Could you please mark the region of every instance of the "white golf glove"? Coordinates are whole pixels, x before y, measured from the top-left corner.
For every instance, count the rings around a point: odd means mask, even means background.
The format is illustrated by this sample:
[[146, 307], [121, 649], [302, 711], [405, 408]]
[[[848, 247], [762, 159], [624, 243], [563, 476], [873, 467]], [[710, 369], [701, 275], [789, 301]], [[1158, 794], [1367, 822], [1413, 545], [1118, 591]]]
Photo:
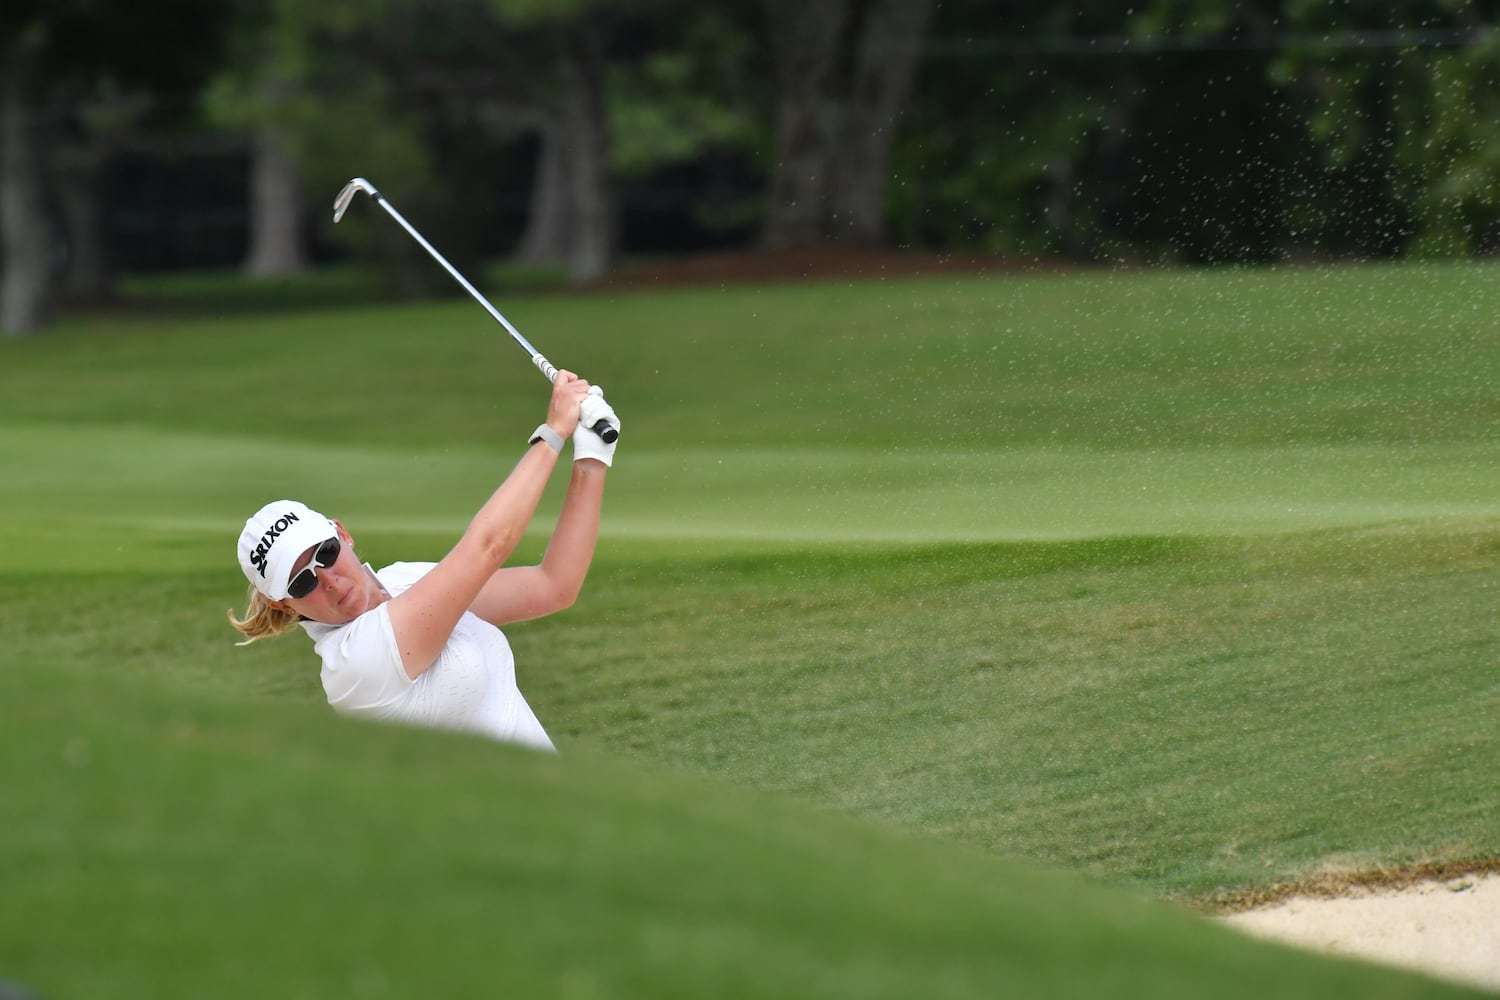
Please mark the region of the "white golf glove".
[[601, 436], [591, 429], [601, 419], [606, 420], [620, 431], [621, 423], [612, 407], [605, 401], [601, 387], [592, 385], [580, 408], [580, 420], [572, 436], [574, 448], [574, 462], [583, 459], [595, 459], [610, 467], [617, 443], [606, 443]]

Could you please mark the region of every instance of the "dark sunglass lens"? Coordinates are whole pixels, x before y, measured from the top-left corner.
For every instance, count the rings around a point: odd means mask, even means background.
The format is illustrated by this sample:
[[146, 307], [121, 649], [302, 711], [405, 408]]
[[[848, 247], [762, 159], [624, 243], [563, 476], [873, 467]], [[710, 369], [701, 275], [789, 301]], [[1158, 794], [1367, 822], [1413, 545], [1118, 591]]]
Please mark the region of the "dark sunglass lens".
[[316, 588], [316, 576], [311, 568], [306, 568], [293, 577], [288, 586], [287, 593], [290, 598], [304, 598]]
[[314, 560], [321, 567], [330, 567], [338, 558], [341, 551], [341, 543], [339, 538], [335, 536], [321, 544], [315, 554]]

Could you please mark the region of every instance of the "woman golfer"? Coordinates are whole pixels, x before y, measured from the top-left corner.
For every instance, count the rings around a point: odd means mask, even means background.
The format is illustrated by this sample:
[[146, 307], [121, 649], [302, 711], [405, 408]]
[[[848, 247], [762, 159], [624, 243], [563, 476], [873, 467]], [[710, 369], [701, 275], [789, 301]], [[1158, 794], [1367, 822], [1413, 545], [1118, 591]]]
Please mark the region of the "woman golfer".
[[[544, 423], [538, 427], [523, 458], [474, 517], [456, 545], [437, 563], [398, 562], [376, 571], [357, 557], [353, 538], [343, 525], [297, 502], [283, 499], [266, 505], [247, 520], [238, 542], [239, 563], [250, 583], [248, 608], [242, 620], [229, 613], [230, 621], [246, 638], [241, 645], [302, 626], [322, 661], [321, 682], [332, 708], [349, 715], [482, 733], [500, 740], [552, 751], [552, 743], [517, 687], [512, 652], [499, 626], [542, 616], [571, 606], [580, 592], [596, 546], [605, 476], [616, 448], [590, 429], [603, 417], [619, 428], [619, 420], [598, 389], [569, 372], [558, 373]], [[573, 472], [557, 525], [539, 565], [502, 568], [532, 518], [565, 441], [571, 434], [574, 450]]]

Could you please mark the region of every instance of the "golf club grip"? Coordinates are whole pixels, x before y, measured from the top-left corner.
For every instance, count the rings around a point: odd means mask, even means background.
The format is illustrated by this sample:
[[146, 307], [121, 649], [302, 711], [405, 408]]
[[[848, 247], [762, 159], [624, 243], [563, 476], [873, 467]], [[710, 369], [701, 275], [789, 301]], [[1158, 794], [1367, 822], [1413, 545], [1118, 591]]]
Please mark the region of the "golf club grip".
[[[589, 428], [606, 443], [611, 444], [618, 440], [619, 430], [605, 418], [602, 418]], [[558, 369], [539, 353], [533, 353], [532, 362], [550, 382], [555, 383], [559, 373]]]

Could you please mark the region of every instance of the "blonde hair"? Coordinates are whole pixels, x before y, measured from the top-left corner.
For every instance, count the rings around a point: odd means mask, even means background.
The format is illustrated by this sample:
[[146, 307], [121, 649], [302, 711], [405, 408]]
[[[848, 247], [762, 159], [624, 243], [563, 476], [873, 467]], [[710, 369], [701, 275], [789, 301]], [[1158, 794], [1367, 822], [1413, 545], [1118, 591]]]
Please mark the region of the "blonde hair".
[[247, 637], [242, 641], [235, 644], [238, 646], [246, 646], [260, 639], [285, 633], [295, 629], [301, 618], [296, 613], [272, 607], [268, 599], [252, 585], [248, 589], [248, 601], [245, 618], [237, 619], [232, 609], [226, 611], [231, 626]]

